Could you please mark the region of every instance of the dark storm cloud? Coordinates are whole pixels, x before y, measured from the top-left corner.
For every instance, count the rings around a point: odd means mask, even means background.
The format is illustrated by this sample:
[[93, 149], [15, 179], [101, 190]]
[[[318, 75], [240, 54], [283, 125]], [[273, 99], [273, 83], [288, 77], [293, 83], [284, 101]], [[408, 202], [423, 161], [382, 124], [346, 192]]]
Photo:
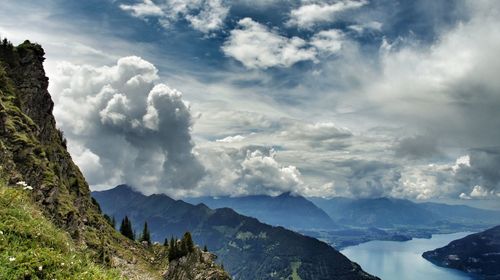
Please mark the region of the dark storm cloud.
[[401, 157], [407, 157], [416, 159], [421, 158], [425, 158], [438, 157], [442, 155], [438, 149], [438, 144], [436, 138], [428, 135], [417, 135], [419, 136], [410, 137], [401, 139], [397, 144], [395, 148], [395, 152], [396, 156]]
[[457, 183], [462, 185], [466, 196], [474, 198], [495, 198], [500, 196], [500, 147], [495, 148], [481, 149], [476, 149], [470, 150], [466, 160], [465, 160], [463, 164], [458, 164], [455, 168], [455, 179]]

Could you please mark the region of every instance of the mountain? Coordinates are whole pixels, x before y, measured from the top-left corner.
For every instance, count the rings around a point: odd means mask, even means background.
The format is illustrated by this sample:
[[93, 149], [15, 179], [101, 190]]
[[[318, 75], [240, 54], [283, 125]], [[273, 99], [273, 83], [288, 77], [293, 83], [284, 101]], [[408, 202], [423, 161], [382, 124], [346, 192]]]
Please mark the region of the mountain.
[[305, 198], [299, 195], [292, 195], [289, 191], [278, 196], [270, 196], [262, 195], [238, 197], [209, 197], [187, 198], [186, 201], [194, 204], [203, 203], [211, 208], [221, 208], [226, 207], [231, 208], [241, 214], [257, 218], [262, 222], [277, 226], [282, 226], [287, 228], [296, 230], [301, 229], [332, 229], [337, 227], [332, 219], [321, 209]]
[[138, 230], [146, 220], [150, 226], [153, 240], [161, 240], [172, 235], [179, 235], [185, 231], [193, 232], [193, 239], [199, 244], [206, 244], [210, 250], [217, 254], [227, 270], [231, 273], [233, 279], [287, 279], [298, 276], [303, 280], [312, 279], [318, 280], [325, 279], [377, 279], [362, 271], [359, 266], [325, 243], [313, 238], [305, 236], [281, 227], [276, 227], [261, 223], [256, 219], [241, 215], [229, 208], [223, 208], [212, 210], [203, 204], [193, 205], [180, 200], [175, 200], [165, 195], [155, 195], [145, 196], [124, 185], [122, 185], [110, 190], [91, 193], [98, 202], [105, 213], [118, 219], [127, 215]]
[[318, 206], [322, 208], [339, 224], [344, 225], [387, 228], [404, 225], [406, 226], [425, 225], [429, 225], [436, 221], [436, 215], [429, 211], [410, 201], [390, 198], [377, 198], [375, 199], [335, 199], [327, 200], [315, 199], [314, 201]]
[[449, 222], [460, 224], [482, 224], [488, 227], [495, 225], [500, 223], [500, 211], [480, 209], [471, 207], [464, 205], [451, 205], [439, 203], [419, 203], [418, 205], [440, 217], [440, 220], [445, 220]]
[[[16, 47], [5, 39], [0, 42], [0, 265], [0, 279], [163, 279], [164, 270], [174, 272], [178, 269], [168, 262], [166, 256], [168, 252], [165, 246], [158, 245], [146, 246], [128, 239], [117, 232], [103, 216], [96, 201], [91, 198], [88, 185], [79, 169], [74, 163], [66, 148], [66, 139], [56, 127], [56, 122], [52, 114], [53, 102], [47, 89], [48, 81], [43, 68], [44, 51], [41, 46], [27, 41]], [[196, 266], [192, 266], [190, 273], [194, 275], [204, 275], [205, 271], [199, 271]], [[220, 270], [208, 259], [211, 270]]]
[[343, 198], [342, 197], [329, 199], [317, 198], [310, 198], [317, 206], [321, 208], [338, 224], [351, 226], [362, 227], [394, 228], [401, 227], [433, 227], [437, 226], [449, 228], [458, 228], [468, 227], [483, 228], [497, 224], [500, 220], [500, 211], [479, 209], [461, 205], [451, 205], [436, 203], [416, 203], [409, 200], [390, 198], [357, 199]]
[[484, 279], [500, 279], [500, 225], [490, 229], [474, 234], [469, 235], [463, 238], [451, 242], [447, 246], [423, 253], [424, 258], [439, 266], [457, 269], [479, 276]]

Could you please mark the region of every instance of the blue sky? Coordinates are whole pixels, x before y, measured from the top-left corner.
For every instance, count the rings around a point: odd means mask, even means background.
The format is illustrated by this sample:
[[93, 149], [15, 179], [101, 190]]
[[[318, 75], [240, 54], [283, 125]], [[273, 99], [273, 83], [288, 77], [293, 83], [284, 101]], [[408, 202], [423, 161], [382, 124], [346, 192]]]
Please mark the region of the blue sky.
[[499, 17], [500, 5], [495, 1], [313, 0], [282, 1], [276, 0], [246, 1], [204, 0], [52, 1], [9, 1], [0, 12], [0, 35], [18, 43], [28, 39], [41, 43], [46, 51], [46, 72], [50, 79], [50, 91], [55, 102], [55, 117], [68, 138], [71, 153], [94, 189], [108, 188], [121, 183], [131, 184], [146, 193], [161, 192], [175, 196], [271, 194], [292, 191], [308, 196], [397, 197], [418, 200], [439, 200], [495, 207], [500, 197], [500, 115], [497, 111], [500, 101], [500, 85], [496, 76], [500, 69], [500, 62], [496, 55], [500, 42]]

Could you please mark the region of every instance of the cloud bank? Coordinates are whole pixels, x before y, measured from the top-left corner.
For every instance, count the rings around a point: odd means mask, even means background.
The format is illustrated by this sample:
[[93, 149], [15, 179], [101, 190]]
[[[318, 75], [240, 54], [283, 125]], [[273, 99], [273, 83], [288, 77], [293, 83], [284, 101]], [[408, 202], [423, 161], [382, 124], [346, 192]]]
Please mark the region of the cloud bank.
[[149, 193], [180, 189], [193, 189], [204, 175], [204, 169], [193, 152], [193, 144], [191, 137], [192, 118], [189, 104], [183, 100], [180, 92], [162, 83], [157, 83], [158, 78], [156, 66], [138, 57], [132, 56], [119, 59], [115, 65], [111, 66], [96, 67], [66, 63], [59, 65], [54, 96], [56, 105], [54, 113], [69, 142], [69, 147], [75, 160], [82, 168], [90, 184], [107, 187], [121, 183], [126, 183], [140, 187], [144, 192]]

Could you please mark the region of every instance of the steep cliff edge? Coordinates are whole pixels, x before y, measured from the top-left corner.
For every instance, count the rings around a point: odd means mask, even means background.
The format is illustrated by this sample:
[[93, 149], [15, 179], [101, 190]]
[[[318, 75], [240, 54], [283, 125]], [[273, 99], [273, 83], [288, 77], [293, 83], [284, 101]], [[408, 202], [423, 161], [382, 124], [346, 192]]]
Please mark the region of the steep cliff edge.
[[[162, 279], [168, 265], [165, 249], [160, 246], [145, 247], [122, 236], [104, 219], [97, 204], [90, 196], [90, 189], [78, 167], [74, 164], [67, 150], [63, 133], [56, 128], [56, 122], [52, 114], [53, 102], [47, 89], [48, 81], [43, 68], [44, 50], [40, 45], [27, 41], [14, 48], [5, 38], [0, 45], [0, 180], [5, 193], [10, 193], [14, 188], [30, 187], [22, 195], [28, 197], [23, 200], [13, 200], [13, 203], [23, 203], [27, 205], [11, 205], [20, 209], [29, 208], [25, 214], [39, 212], [47, 222], [54, 225], [54, 230], [63, 235], [68, 235], [68, 248], [87, 256], [101, 267], [114, 268], [119, 272], [117, 277], [133, 279]], [[16, 231], [16, 223], [1, 223], [1, 230], [7, 234], [16, 233], [19, 238], [33, 238], [21, 231]], [[10, 266], [32, 265], [35, 272], [38, 268], [38, 264], [30, 264], [28, 258], [25, 262], [5, 261]], [[36, 280], [36, 273], [28, 275]], [[12, 250], [18, 247], [6, 244]], [[10, 212], [5, 212], [7, 218]]]

